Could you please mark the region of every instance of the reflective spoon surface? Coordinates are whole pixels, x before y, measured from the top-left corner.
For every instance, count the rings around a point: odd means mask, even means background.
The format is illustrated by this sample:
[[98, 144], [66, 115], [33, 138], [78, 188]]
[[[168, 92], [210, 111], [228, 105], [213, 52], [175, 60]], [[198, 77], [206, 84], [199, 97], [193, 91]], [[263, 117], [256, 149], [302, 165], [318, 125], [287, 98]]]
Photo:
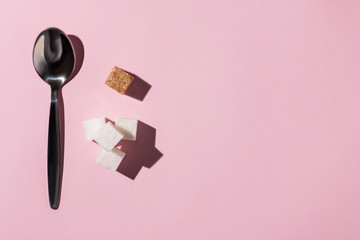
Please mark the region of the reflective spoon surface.
[[50, 207], [53, 209], [58, 209], [60, 202], [61, 189], [63, 166], [63, 144], [64, 142], [62, 138], [63, 117], [59, 111], [59, 104], [62, 104], [61, 90], [68, 80], [74, 70], [75, 62], [75, 56], [73, 47], [67, 35], [59, 29], [55, 28], [48, 28], [39, 34], [35, 42], [33, 50], [33, 64], [36, 71], [43, 80], [51, 86], [51, 96], [48, 141], [48, 160], [47, 164], [48, 168], [48, 188]]

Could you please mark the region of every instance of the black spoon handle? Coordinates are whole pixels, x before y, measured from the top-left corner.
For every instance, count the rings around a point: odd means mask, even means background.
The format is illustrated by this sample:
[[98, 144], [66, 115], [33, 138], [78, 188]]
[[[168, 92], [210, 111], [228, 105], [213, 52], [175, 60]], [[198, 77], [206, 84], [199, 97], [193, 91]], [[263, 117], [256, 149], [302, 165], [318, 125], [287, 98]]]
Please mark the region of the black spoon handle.
[[50, 114], [49, 121], [48, 144], [48, 189], [50, 206], [53, 210], [59, 208], [60, 200], [62, 179], [63, 167], [63, 151], [62, 130], [62, 117], [60, 116], [59, 107], [63, 106], [62, 102], [61, 91], [59, 91], [59, 88], [51, 88], [51, 95]]

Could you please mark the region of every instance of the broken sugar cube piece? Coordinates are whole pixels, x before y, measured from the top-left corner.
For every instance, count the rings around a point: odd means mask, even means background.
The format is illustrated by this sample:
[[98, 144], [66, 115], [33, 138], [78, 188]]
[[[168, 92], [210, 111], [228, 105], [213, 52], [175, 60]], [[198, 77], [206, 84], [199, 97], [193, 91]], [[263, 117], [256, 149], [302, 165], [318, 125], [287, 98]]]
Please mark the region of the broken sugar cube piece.
[[85, 134], [86, 140], [89, 141], [94, 140], [94, 137], [101, 128], [105, 125], [106, 121], [105, 122], [105, 117], [99, 117], [101, 118], [96, 118], [84, 121], [83, 122], [83, 127]]
[[114, 66], [111, 72], [105, 82], [105, 84], [112, 88], [121, 94], [125, 94], [127, 90], [133, 81], [134, 79], [134, 77], [128, 73], [116, 66]]
[[124, 134], [124, 140], [130, 140], [134, 141], [136, 140], [137, 130], [138, 120], [134, 119], [121, 118], [117, 118], [115, 122], [115, 125], [119, 131], [123, 134]]
[[109, 152], [110, 151], [115, 147], [124, 136], [124, 134], [123, 134], [117, 130], [111, 122], [107, 122], [97, 133], [94, 137], [94, 140], [105, 150]]
[[125, 153], [121, 151], [116, 148], [114, 148], [109, 152], [102, 150], [96, 161], [96, 162], [104, 167], [113, 171], [116, 171], [119, 166], [125, 155]]

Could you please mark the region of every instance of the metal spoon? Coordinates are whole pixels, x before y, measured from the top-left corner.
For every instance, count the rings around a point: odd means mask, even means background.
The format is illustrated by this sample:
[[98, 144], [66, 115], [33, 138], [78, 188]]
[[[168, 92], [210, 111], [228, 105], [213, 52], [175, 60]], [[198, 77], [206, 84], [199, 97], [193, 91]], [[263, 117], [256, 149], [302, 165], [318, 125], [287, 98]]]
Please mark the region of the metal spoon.
[[62, 99], [61, 90], [68, 80], [74, 69], [75, 63], [75, 54], [71, 43], [67, 35], [59, 29], [55, 28], [48, 28], [39, 34], [35, 42], [33, 50], [33, 64], [36, 71], [43, 80], [51, 86], [51, 98], [49, 124], [48, 141], [48, 188], [50, 207], [56, 210], [59, 206], [60, 200], [63, 165], [63, 143], [62, 134], [63, 118], [60, 114], [59, 109], [59, 104], [62, 105]]

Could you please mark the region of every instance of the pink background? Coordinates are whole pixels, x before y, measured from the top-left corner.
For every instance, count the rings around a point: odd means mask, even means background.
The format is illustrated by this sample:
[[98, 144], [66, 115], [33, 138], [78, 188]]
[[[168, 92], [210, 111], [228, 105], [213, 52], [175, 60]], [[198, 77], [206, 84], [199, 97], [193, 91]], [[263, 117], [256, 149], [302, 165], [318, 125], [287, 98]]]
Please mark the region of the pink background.
[[[180, 240], [189, 239], [304, 240], [355, 240], [360, 239], [360, 32], [359, 24], [360, 5], [358, 1], [326, 0], [304, 1], [219, 1], [135, 1], [131, 0], [119, 1], [24, 1], [2, 0], [0, 6], [0, 45], [1, 133], [0, 142], [2, 163], [0, 169], [0, 239], [163, 239]], [[33, 44], [38, 33], [50, 26], [55, 26], [82, 39], [85, 50], [84, 64], [79, 73], [63, 90], [66, 118], [65, 164], [61, 205], [58, 211], [51, 210], [48, 205], [46, 165], [47, 131], [50, 90], [33, 69], [31, 57]], [[99, 116], [136, 118], [157, 129], [156, 147], [164, 156], [151, 168], [143, 167], [134, 181], [120, 173], [109, 171], [94, 163], [101, 149], [94, 143], [85, 141], [81, 121]], [[103, 83], [114, 64], [137, 75], [153, 86], [143, 101], [120, 95]]]

